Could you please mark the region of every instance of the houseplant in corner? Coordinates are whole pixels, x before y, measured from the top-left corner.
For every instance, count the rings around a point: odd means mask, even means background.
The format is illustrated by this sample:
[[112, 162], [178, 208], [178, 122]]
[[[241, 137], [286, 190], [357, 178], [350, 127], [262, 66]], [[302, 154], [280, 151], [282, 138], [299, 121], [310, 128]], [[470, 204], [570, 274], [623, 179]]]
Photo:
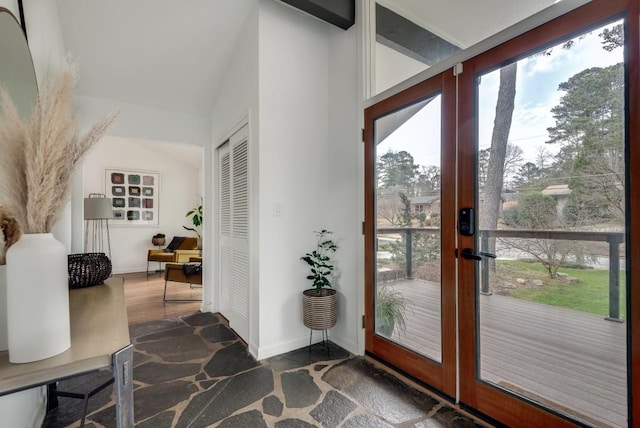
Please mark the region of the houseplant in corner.
[[185, 217], [190, 217], [193, 227], [182, 226], [184, 229], [195, 232], [198, 238], [198, 249], [202, 249], [201, 234], [200, 236], [199, 229], [203, 222], [203, 212], [202, 199], [200, 204], [191, 209], [186, 213]]
[[378, 285], [376, 289], [375, 318], [376, 333], [390, 338], [394, 331], [395, 326], [404, 334], [406, 327], [406, 322], [405, 318], [407, 307], [407, 301], [401, 292], [388, 285]]
[[75, 65], [66, 60], [62, 65], [57, 79], [47, 76], [29, 117], [22, 118], [8, 92], [0, 87], [0, 192], [0, 202], [15, 220], [23, 233], [21, 238], [7, 251], [7, 300], [9, 359], [11, 363], [24, 363], [48, 358], [61, 353], [70, 347], [70, 331], [67, 252], [65, 246], [54, 238], [50, 231], [59, 219], [71, 195], [70, 186], [75, 169], [86, 153], [104, 134], [117, 115], [117, 111], [105, 117], [81, 136], [74, 115], [74, 89], [77, 72]]
[[337, 244], [327, 236], [333, 233], [325, 229], [315, 232], [317, 239], [316, 249], [300, 258], [310, 267], [310, 274], [305, 278], [312, 282], [313, 288], [305, 290], [303, 294], [303, 321], [305, 326], [313, 330], [328, 330], [336, 324], [337, 318], [337, 297], [336, 290], [332, 288], [331, 282], [334, 269], [334, 264], [332, 257], [338, 248]]

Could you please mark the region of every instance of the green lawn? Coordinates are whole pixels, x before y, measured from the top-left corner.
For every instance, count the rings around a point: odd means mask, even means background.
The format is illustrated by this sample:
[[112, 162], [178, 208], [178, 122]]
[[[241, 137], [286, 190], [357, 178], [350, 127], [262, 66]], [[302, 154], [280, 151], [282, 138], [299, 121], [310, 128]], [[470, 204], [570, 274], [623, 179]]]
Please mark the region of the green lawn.
[[[514, 297], [522, 299], [606, 316], [609, 315], [609, 270], [561, 268], [560, 271], [580, 280], [577, 284], [571, 284], [563, 281], [551, 279], [542, 265], [538, 263], [530, 263], [519, 261], [501, 260], [497, 262], [498, 273], [505, 275], [527, 279], [540, 279], [544, 280], [544, 285], [539, 287], [516, 289], [509, 293]], [[624, 318], [626, 313], [625, 272], [620, 271], [620, 315]]]

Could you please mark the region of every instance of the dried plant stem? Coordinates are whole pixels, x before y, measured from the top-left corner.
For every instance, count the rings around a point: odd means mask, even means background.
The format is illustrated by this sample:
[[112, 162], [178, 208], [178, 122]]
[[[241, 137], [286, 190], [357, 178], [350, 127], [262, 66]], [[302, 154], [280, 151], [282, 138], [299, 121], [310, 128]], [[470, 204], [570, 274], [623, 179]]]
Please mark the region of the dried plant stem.
[[80, 136], [73, 113], [74, 89], [77, 73], [76, 65], [67, 60], [60, 71], [59, 77], [55, 81], [50, 74], [40, 89], [40, 93], [30, 118], [25, 120], [20, 117], [16, 107], [6, 91], [0, 87], [0, 128], [0, 202], [12, 212], [25, 233], [48, 233], [58, 220], [70, 196], [69, 188], [75, 168], [89, 149], [101, 138], [118, 115], [117, 111], [106, 116], [96, 124], [84, 135]]

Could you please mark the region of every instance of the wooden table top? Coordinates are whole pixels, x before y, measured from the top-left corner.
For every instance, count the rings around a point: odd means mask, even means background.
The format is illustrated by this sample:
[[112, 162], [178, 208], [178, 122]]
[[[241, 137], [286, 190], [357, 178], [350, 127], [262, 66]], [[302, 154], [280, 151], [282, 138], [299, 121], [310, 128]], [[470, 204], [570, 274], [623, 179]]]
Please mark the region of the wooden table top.
[[8, 351], [0, 352], [0, 396], [9, 393], [48, 383], [60, 379], [109, 367], [111, 366], [111, 355], [130, 344], [126, 307], [124, 293], [124, 280], [120, 278], [110, 278], [102, 285], [79, 289], [69, 290], [70, 303], [71, 347], [66, 351], [53, 357], [36, 362], [19, 364], [9, 363]]

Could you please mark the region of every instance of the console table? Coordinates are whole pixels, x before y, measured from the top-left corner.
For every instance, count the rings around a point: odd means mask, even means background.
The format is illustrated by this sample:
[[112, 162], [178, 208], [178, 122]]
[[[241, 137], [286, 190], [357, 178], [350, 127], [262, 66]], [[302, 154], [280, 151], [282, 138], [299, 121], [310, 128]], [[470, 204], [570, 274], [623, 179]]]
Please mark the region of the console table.
[[51, 383], [56, 381], [110, 367], [115, 378], [114, 387], [116, 402], [116, 427], [121, 428], [134, 428], [133, 401], [133, 348], [130, 342], [124, 292], [124, 280], [120, 278], [110, 278], [102, 285], [87, 288], [70, 290], [71, 347], [65, 352], [53, 357], [32, 363], [16, 364], [9, 363], [8, 352], [0, 352], [0, 396]]

